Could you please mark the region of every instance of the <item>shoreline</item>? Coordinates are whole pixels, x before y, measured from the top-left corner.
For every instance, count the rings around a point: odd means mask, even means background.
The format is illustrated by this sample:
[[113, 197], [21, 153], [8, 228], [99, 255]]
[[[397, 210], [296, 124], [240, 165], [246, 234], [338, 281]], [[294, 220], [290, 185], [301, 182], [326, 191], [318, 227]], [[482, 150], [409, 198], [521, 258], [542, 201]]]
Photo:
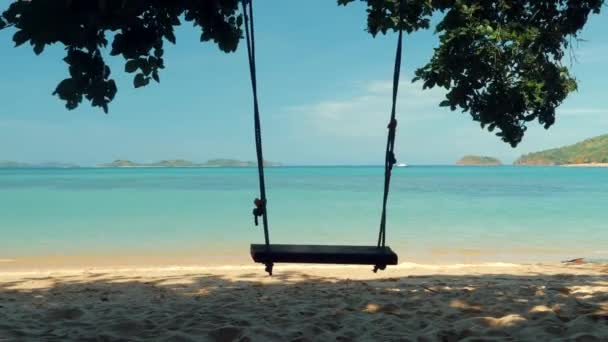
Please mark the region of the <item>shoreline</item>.
[[[66, 274], [86, 272], [111, 272], [150, 271], [159, 272], [190, 271], [211, 271], [215, 272], [226, 271], [258, 271], [262, 272], [264, 268], [263, 264], [251, 262], [247, 262], [216, 264], [212, 263], [114, 263], [99, 264], [71, 263], [36, 265], [19, 265], [9, 266], [13, 261], [4, 261], [0, 260], [0, 277], [9, 275], [26, 274]], [[584, 265], [591, 268], [598, 267], [608, 267], [608, 259], [576, 258], [584, 262], [577, 263], [564, 260], [548, 262], [544, 261], [529, 261], [519, 262], [497, 261], [457, 262], [415, 262], [409, 261], [387, 266], [386, 271], [378, 273], [402, 273], [409, 270], [426, 271], [439, 271], [443, 272], [463, 270], [474, 268], [483, 269], [499, 269], [541, 267], [565, 267], [575, 265]], [[274, 269], [281, 270], [310, 272], [348, 269], [357, 272], [367, 272], [373, 268], [369, 265], [321, 264], [277, 263]]]
[[[179, 252], [173, 249], [111, 250], [93, 253], [71, 251], [33, 254], [7, 253], [0, 256], [0, 272], [15, 271], [106, 268], [110, 269], [123, 268], [165, 268], [169, 267], [218, 268], [246, 268], [260, 266], [251, 259], [248, 244], [234, 244], [217, 249], [213, 248], [202, 250], [198, 248], [183, 248]], [[571, 248], [527, 247], [523, 246], [501, 249], [495, 246], [458, 248], [440, 245], [415, 248], [394, 245], [393, 248], [399, 257], [399, 265], [426, 265], [430, 267], [457, 265], [513, 264], [552, 264], [581, 257], [590, 262], [599, 262], [608, 261], [608, 250], [595, 248]], [[286, 264], [294, 269], [307, 264]], [[321, 265], [327, 267], [333, 265]]]
[[584, 163], [580, 164], [565, 164], [560, 166], [567, 167], [591, 167], [604, 168], [608, 167], [608, 163]]

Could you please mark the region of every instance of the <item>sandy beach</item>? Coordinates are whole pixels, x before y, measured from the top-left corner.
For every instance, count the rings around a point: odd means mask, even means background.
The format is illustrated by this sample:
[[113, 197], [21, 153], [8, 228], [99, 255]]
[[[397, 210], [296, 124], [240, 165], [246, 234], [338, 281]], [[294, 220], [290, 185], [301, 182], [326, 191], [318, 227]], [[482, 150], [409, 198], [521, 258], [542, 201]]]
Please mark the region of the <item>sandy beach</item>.
[[0, 341], [141, 341], [145, 340], [166, 341], [498, 341], [502, 340], [533, 341], [608, 341], [608, 264], [539, 264], [521, 265], [500, 263], [472, 265], [425, 265], [404, 263], [377, 274], [365, 267], [277, 265], [274, 277], [268, 277], [258, 265], [244, 266], [136, 268], [99, 268], [64, 270], [13, 271], [0, 273]]
[[608, 167], [608, 163], [585, 163], [581, 164], [566, 164], [562, 166], [569, 167], [599, 167], [603, 168]]

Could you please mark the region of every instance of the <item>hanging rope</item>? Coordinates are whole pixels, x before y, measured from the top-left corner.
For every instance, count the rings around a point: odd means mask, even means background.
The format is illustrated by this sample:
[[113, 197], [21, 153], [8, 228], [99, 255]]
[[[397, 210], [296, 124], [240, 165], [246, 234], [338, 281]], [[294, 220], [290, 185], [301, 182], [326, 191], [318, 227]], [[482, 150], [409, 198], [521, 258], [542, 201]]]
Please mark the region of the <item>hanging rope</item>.
[[[261, 126], [260, 119], [257, 90], [256, 66], [255, 57], [255, 46], [254, 23], [252, 4], [252, 0], [242, 0], [243, 13], [249, 65], [251, 84], [253, 93], [255, 138], [259, 184], [260, 197], [254, 200], [255, 207], [253, 211], [255, 225], [258, 226], [258, 218], [261, 217], [264, 231], [264, 235], [267, 252], [270, 250], [270, 245], [267, 214], [267, 204], [264, 171], [264, 162], [262, 146]], [[267, 272], [272, 276], [273, 263], [269, 261], [265, 263]]]
[[[395, 61], [393, 81], [392, 106], [390, 120], [388, 126], [388, 134], [386, 148], [385, 159], [384, 188], [382, 210], [377, 247], [385, 247], [386, 235], [386, 209], [390, 187], [391, 176], [393, 167], [396, 162], [396, 159], [394, 153], [394, 148], [397, 124], [396, 115], [396, 108], [400, 71], [402, 55], [402, 39], [401, 16], [401, 10], [400, 8], [399, 29], [398, 42]], [[386, 265], [376, 265], [373, 272], [377, 272], [378, 269], [384, 269]]]

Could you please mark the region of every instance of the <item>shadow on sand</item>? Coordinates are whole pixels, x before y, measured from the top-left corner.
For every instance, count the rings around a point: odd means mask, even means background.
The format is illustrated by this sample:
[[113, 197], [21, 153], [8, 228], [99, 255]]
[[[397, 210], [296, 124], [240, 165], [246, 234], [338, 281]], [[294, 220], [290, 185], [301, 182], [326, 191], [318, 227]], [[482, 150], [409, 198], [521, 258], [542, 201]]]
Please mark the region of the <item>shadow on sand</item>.
[[608, 276], [588, 275], [520, 276], [504, 275], [456, 276], [415, 276], [369, 280], [349, 280], [315, 276], [293, 271], [278, 273], [271, 281], [263, 277], [262, 272], [245, 274], [230, 278], [211, 274], [179, 274], [160, 277], [134, 277], [112, 274], [92, 274], [80, 276], [35, 277], [0, 283], [0, 341], [135, 341], [139, 340], [180, 341], [426, 341], [550, 340], [608, 341]]

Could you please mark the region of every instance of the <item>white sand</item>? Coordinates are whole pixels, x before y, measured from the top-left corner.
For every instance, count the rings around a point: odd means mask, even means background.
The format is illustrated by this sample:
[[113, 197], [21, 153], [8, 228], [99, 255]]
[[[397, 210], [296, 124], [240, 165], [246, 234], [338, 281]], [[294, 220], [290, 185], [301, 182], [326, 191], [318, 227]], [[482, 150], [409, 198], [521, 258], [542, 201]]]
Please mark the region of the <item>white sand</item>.
[[568, 164], [562, 166], [569, 167], [608, 167], [608, 163], [583, 163], [581, 164]]
[[505, 264], [426, 266], [414, 264], [402, 264], [375, 275], [367, 267], [305, 267], [277, 266], [273, 278], [266, 276], [261, 266], [241, 267], [192, 267], [6, 272], [0, 273], [0, 341], [135, 341], [139, 340], [174, 341], [489, 341], [497, 340], [536, 341], [564, 340], [581, 341], [608, 341], [608, 265], [594, 264], [570, 265], [521, 265]]

